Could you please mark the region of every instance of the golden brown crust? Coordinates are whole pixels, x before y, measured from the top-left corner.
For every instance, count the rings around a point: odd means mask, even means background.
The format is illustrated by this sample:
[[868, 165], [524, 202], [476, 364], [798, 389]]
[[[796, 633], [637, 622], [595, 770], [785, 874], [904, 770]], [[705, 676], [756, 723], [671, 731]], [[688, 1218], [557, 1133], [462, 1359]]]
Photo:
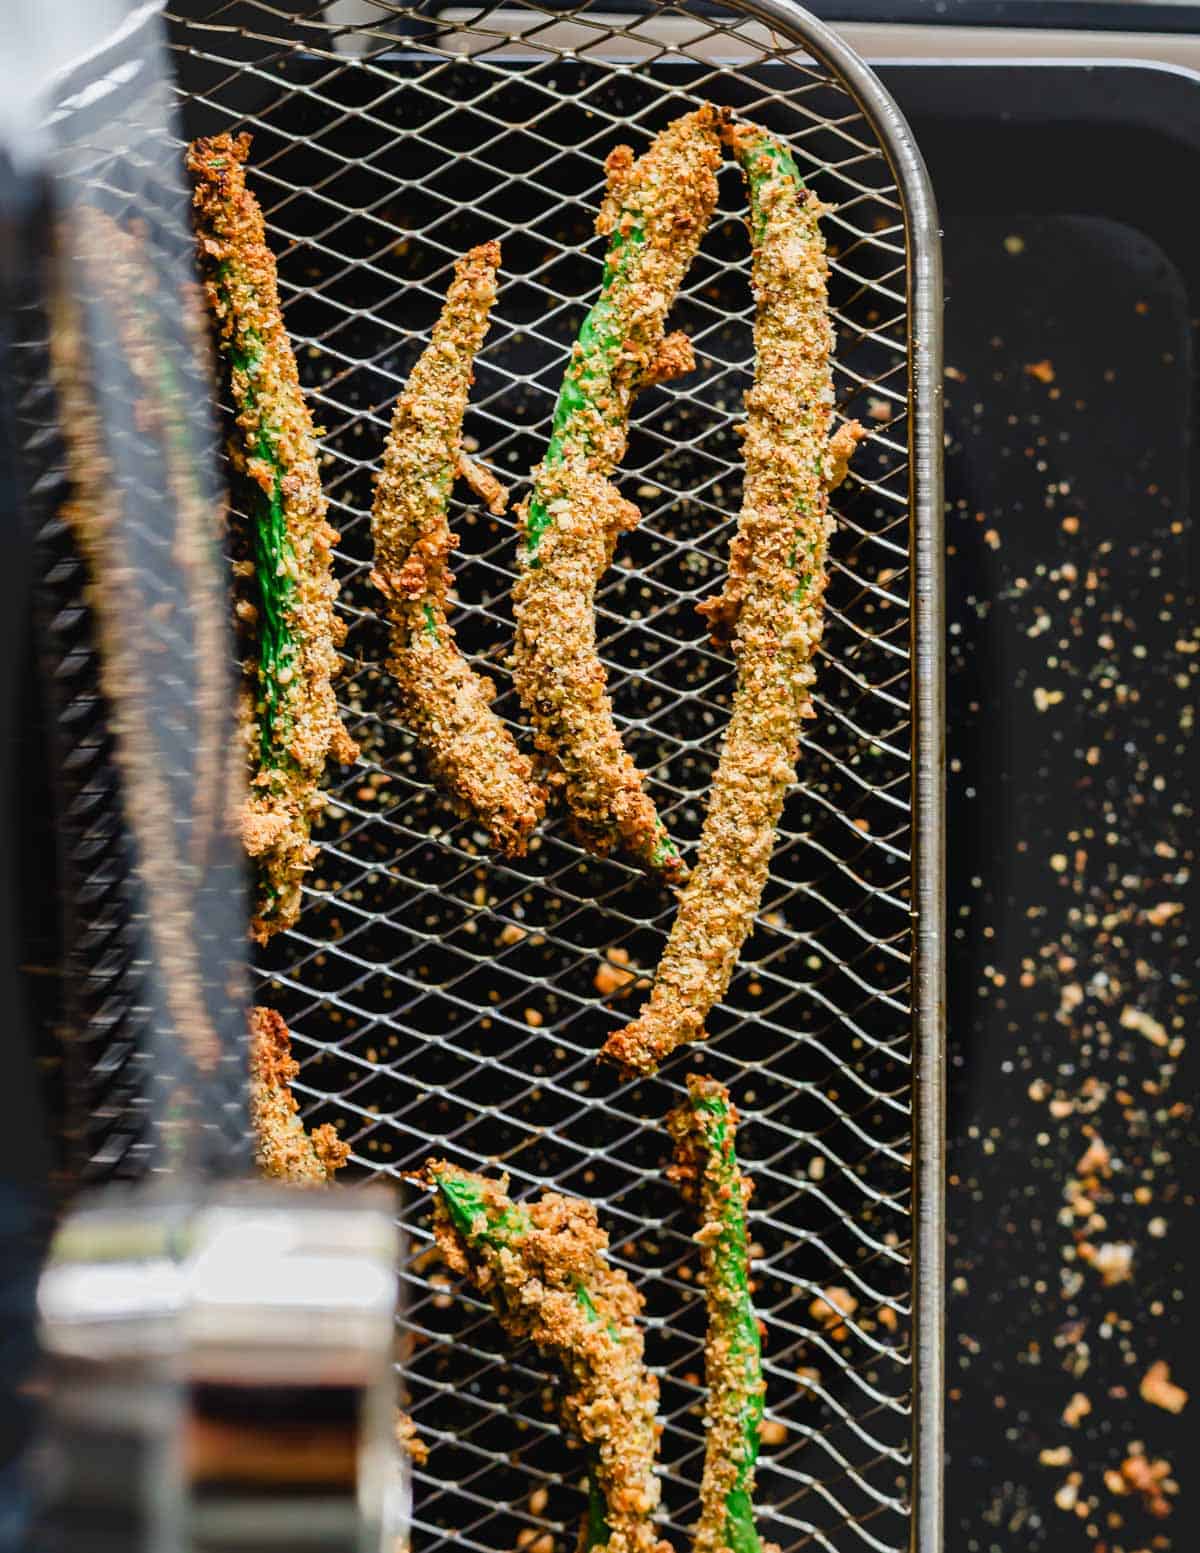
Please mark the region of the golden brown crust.
[[258, 591], [237, 610], [247, 636], [246, 688], [240, 706], [251, 782], [242, 825], [245, 848], [257, 866], [258, 889], [251, 934], [260, 941], [294, 924], [300, 912], [302, 882], [317, 851], [309, 835], [326, 802], [320, 788], [328, 759], [351, 762], [359, 752], [340, 721], [332, 685], [340, 666], [337, 648], [346, 633], [333, 608], [338, 589], [332, 573], [332, 548], [338, 537], [327, 521], [313, 422], [303, 396], [280, 305], [274, 256], [267, 245], [262, 211], [244, 180], [250, 137], [224, 134], [192, 143], [186, 162], [194, 183], [194, 219], [206, 298], [216, 325], [218, 345], [229, 366], [238, 435], [230, 449], [233, 464], [258, 491], [257, 534], [240, 536], [242, 554], [257, 552]]
[[584, 326], [560, 393], [551, 446], [534, 475], [533, 492], [522, 510], [525, 534], [514, 600], [517, 628], [514, 659], [516, 688], [534, 725], [536, 740], [557, 776], [580, 843], [601, 856], [617, 848], [673, 883], [683, 876], [684, 868], [617, 730], [596, 643], [595, 588], [609, 566], [619, 534], [639, 522], [639, 509], [622, 497], [610, 479], [625, 454], [629, 408], [638, 389], [691, 368], [691, 349], [679, 334], [664, 339], [665, 318], [698, 247], [715, 203], [721, 112], [707, 105], [669, 125], [636, 162], [628, 147], [617, 147], [607, 158], [608, 191], [596, 224], [599, 232], [612, 235], [602, 294]]
[[810, 697], [822, 628], [827, 544], [833, 525], [827, 502], [829, 488], [862, 432], [856, 424], [830, 438], [833, 397], [825, 247], [818, 220], [823, 210], [814, 194], [804, 191], [788, 155], [762, 131], [748, 125], [735, 128], [727, 135], [752, 187], [753, 281], [757, 302], [755, 382], [746, 397], [745, 480], [743, 505], [725, 593], [704, 608], [716, 637], [732, 634], [739, 678], [694, 868], [661, 959], [651, 996], [638, 1019], [609, 1038], [603, 1054], [626, 1070], [648, 1074], [679, 1044], [703, 1038], [706, 1017], [727, 988], [762, 898], [785, 794], [795, 779], [801, 724], [813, 714]]
[[289, 1028], [278, 1013], [264, 1007], [254, 1007], [249, 1015], [250, 1111], [255, 1143], [256, 1164], [266, 1177], [308, 1186], [327, 1184], [347, 1160], [350, 1149], [329, 1123], [307, 1132], [298, 1114], [299, 1108], [290, 1087], [300, 1068], [292, 1056]]
[[493, 710], [494, 684], [471, 668], [457, 648], [445, 605], [451, 578], [449, 561], [458, 540], [448, 527], [447, 504], [455, 475], [461, 473], [493, 511], [503, 510], [505, 492], [497, 479], [465, 457], [461, 448], [462, 423], [473, 378], [473, 360], [484, 338], [495, 293], [500, 246], [490, 241], [459, 259], [443, 312], [396, 405], [371, 516], [376, 559], [372, 580], [386, 601], [391, 627], [389, 670], [394, 677], [400, 713], [421, 744], [434, 775], [460, 811], [479, 820], [495, 846], [512, 856], [524, 853], [544, 807], [544, 792], [533, 783], [533, 766]]
[[[560, 1401], [563, 1423], [590, 1447], [592, 1480], [603, 1504], [607, 1536], [585, 1538], [592, 1553], [672, 1553], [658, 1537], [653, 1519], [661, 1494], [654, 1468], [659, 1434], [657, 1381], [645, 1366], [640, 1316], [644, 1302], [626, 1275], [608, 1261], [608, 1240], [590, 1203], [548, 1192], [533, 1205], [514, 1205], [506, 1194], [507, 1181], [494, 1182], [432, 1160], [427, 1168], [431, 1183], [448, 1174], [469, 1185], [480, 1205], [475, 1232], [469, 1242], [453, 1222], [440, 1193], [435, 1191], [435, 1237], [446, 1263], [490, 1299], [506, 1332], [515, 1341], [530, 1341], [562, 1366], [569, 1384]], [[499, 1221], [508, 1225], [506, 1233], [489, 1244], [486, 1227]]]
[[409, 1415], [401, 1409], [397, 1408], [394, 1415], [394, 1437], [401, 1454], [409, 1458], [415, 1465], [422, 1466], [428, 1462], [429, 1448], [426, 1442], [418, 1435], [415, 1423]]

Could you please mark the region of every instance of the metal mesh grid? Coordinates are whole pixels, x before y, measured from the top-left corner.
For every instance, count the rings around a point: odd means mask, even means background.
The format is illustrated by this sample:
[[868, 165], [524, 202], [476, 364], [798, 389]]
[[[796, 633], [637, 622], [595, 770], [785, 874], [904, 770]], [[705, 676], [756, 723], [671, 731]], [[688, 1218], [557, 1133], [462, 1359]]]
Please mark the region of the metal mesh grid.
[[[682, 1547], [695, 1516], [703, 1448], [702, 1307], [689, 1219], [662, 1178], [664, 1114], [693, 1064], [729, 1083], [744, 1114], [742, 1150], [755, 1179], [756, 1301], [766, 1326], [769, 1432], [759, 1479], [763, 1534], [787, 1548], [896, 1549], [906, 1544], [911, 1401], [909, 467], [908, 305], [903, 204], [877, 140], [843, 86], [748, 16], [705, 17], [666, 5], [620, 21], [601, 9], [479, 8], [437, 16], [388, 4], [318, 9], [213, 0], [169, 17], [187, 134], [252, 130], [251, 179], [267, 214], [291, 334], [323, 438], [348, 637], [340, 696], [363, 761], [337, 777], [301, 924], [258, 957], [259, 994], [293, 1023], [308, 1115], [341, 1128], [361, 1172], [397, 1178], [436, 1150], [474, 1167], [508, 1170], [518, 1195], [549, 1185], [596, 1199], [616, 1255], [646, 1294], [649, 1359], [662, 1378], [665, 1531]], [[419, 754], [390, 708], [383, 628], [369, 584], [371, 486], [394, 401], [437, 313], [456, 256], [489, 236], [503, 240], [502, 287], [465, 425], [481, 456], [520, 492], [544, 445], [565, 355], [598, 284], [603, 246], [592, 234], [607, 150], [623, 140], [635, 146], [702, 98], [728, 104], [787, 136], [829, 214], [839, 413], [872, 429], [839, 500], [817, 700], [756, 930], [704, 1047], [675, 1057], [657, 1080], [630, 1085], [594, 1062], [606, 1033], [636, 1010], [672, 917], [672, 899], [619, 862], [587, 857], [551, 821], [525, 861], [501, 864], [425, 782]], [[620, 483], [645, 514], [598, 593], [601, 646], [620, 723], [674, 835], [696, 838], [733, 688], [730, 660], [709, 647], [693, 605], [720, 585], [741, 490], [737, 426], [753, 363], [743, 192], [734, 169], [723, 174], [720, 207], [671, 321], [694, 339], [699, 370], [640, 401]], [[415, 1486], [415, 1546], [564, 1549], [574, 1540], [582, 1459], [561, 1436], [537, 1357], [510, 1353], [492, 1320], [419, 1254], [408, 1272], [403, 1368], [418, 1429], [434, 1449]], [[506, 673], [515, 524], [457, 503], [459, 640], [497, 679], [502, 713], [518, 716]], [[849, 1294], [844, 1321], [823, 1320], [817, 1302], [832, 1286]], [[421, 1251], [426, 1205], [414, 1203], [411, 1226]]]

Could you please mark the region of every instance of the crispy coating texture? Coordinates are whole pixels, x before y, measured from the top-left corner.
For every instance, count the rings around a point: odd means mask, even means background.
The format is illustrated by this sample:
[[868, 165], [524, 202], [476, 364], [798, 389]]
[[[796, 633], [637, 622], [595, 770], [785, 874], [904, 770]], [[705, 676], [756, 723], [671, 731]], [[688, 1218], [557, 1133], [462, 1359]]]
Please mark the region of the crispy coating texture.
[[708, 1320], [705, 1351], [709, 1425], [701, 1490], [701, 1516], [694, 1533], [693, 1553], [756, 1553], [762, 1547], [754, 1524], [753, 1493], [765, 1388], [762, 1370], [760, 1332], [750, 1297], [747, 1207], [753, 1184], [740, 1170], [735, 1147], [738, 1114], [724, 1085], [693, 1073], [687, 1077], [688, 1098], [665, 1118], [675, 1148], [668, 1172], [699, 1217], [701, 1227], [695, 1238], [701, 1248]]
[[399, 1451], [416, 1465], [423, 1466], [427, 1463], [429, 1455], [429, 1445], [419, 1436], [413, 1418], [401, 1409], [397, 1408], [394, 1414], [394, 1437]]
[[532, 764], [492, 709], [495, 685], [472, 669], [457, 648], [445, 605], [451, 578], [449, 559], [458, 542], [448, 523], [448, 503], [455, 475], [460, 473], [494, 513], [504, 511], [505, 493], [497, 478], [464, 457], [461, 447], [462, 423], [473, 378], [473, 361], [486, 333], [500, 259], [500, 245], [490, 241], [459, 259], [442, 313], [394, 411], [372, 514], [375, 563], [372, 580], [384, 597], [391, 626], [389, 670], [394, 677], [400, 714], [418, 738], [433, 774], [460, 811], [477, 819], [498, 849], [509, 855], [523, 855], [544, 807], [544, 792], [534, 783]]
[[[193, 905], [178, 858], [171, 789], [164, 773], [141, 687], [151, 666], [136, 626], [151, 604], [141, 594], [137, 568], [128, 554], [120, 482], [111, 465], [97, 406], [79, 298], [62, 286], [53, 298], [51, 365], [60, 407], [71, 493], [60, 510], [88, 565], [91, 581], [89, 596], [98, 638], [101, 683], [116, 737], [116, 756], [127, 795], [126, 816], [138, 848], [138, 870], [146, 889], [150, 934], [161, 968], [166, 1002], [176, 1031], [192, 1062], [203, 1072], [214, 1068], [222, 1043], [211, 1021], [196, 953]], [[174, 556], [191, 574], [196, 612], [194, 645], [198, 655], [219, 648], [219, 616], [207, 622], [203, 554], [212, 517], [181, 462], [170, 432], [177, 427], [165, 405], [161, 348], [140, 300], [154, 281], [138, 238], [100, 211], [81, 206], [64, 241], [73, 245], [77, 267], [71, 278], [97, 305], [111, 334], [102, 348], [119, 350], [137, 388], [129, 412], [136, 427], [155, 438], [165, 453], [164, 481], [172, 499]], [[193, 841], [208, 845], [222, 782], [219, 753], [204, 747], [216, 735], [221, 689], [212, 694], [203, 665], [198, 668], [198, 734]]]
[[251, 782], [241, 827], [246, 851], [256, 864], [256, 896], [251, 932], [259, 942], [297, 922], [302, 882], [316, 854], [310, 829], [325, 807], [321, 787], [328, 758], [350, 763], [359, 753], [340, 722], [332, 682], [341, 667], [337, 650], [346, 630], [333, 609], [338, 590], [332, 571], [332, 548], [338, 537], [327, 521], [313, 422], [303, 396], [280, 305], [274, 256], [266, 244], [262, 212], [244, 177], [250, 137], [224, 134], [192, 143], [186, 160], [194, 185], [194, 221], [205, 292], [221, 354], [227, 365], [238, 433], [230, 448], [233, 463], [255, 489], [253, 534], [239, 537], [244, 553], [253, 553], [254, 596], [242, 600], [237, 611], [249, 644], [241, 715]]
[[626, 1275], [607, 1260], [608, 1239], [591, 1204], [550, 1192], [529, 1206], [514, 1204], [507, 1194], [507, 1182], [487, 1180], [444, 1162], [430, 1161], [426, 1172], [435, 1196], [435, 1238], [447, 1265], [489, 1298], [504, 1329], [514, 1341], [529, 1341], [562, 1366], [568, 1382], [560, 1406], [564, 1425], [584, 1441], [590, 1453], [590, 1504], [580, 1548], [618, 1553], [670, 1553], [669, 1545], [659, 1540], [653, 1520], [661, 1492], [654, 1468], [659, 1435], [657, 1382], [645, 1366], [639, 1317], [644, 1303]]
[[683, 877], [683, 864], [617, 731], [596, 644], [595, 589], [612, 561], [618, 536], [639, 522], [639, 509], [622, 497], [611, 479], [625, 453], [630, 406], [637, 390], [692, 368], [691, 348], [679, 334], [664, 339], [664, 321], [700, 243], [716, 201], [722, 113], [707, 104], [666, 127], [636, 162], [627, 146], [617, 147], [607, 158], [608, 191], [596, 224], [599, 232], [611, 235], [601, 294], [581, 330], [557, 403], [551, 445], [533, 477], [533, 492], [522, 510], [521, 572], [513, 593], [517, 626], [514, 663], [516, 688], [534, 725], [537, 744], [550, 763], [580, 842], [600, 856], [616, 849], [672, 883]]
[[685, 890], [647, 1004], [637, 1019], [608, 1038], [603, 1054], [629, 1072], [650, 1073], [682, 1043], [703, 1039], [707, 1015], [726, 991], [761, 901], [785, 795], [795, 780], [801, 723], [814, 715], [810, 700], [822, 627], [828, 538], [833, 528], [827, 493], [862, 433], [856, 422], [831, 438], [833, 396], [825, 246], [819, 224], [821, 204], [803, 185], [786, 148], [755, 126], [740, 125], [727, 134], [750, 188], [756, 356], [755, 381], [747, 396], [744, 500], [725, 593], [705, 609], [716, 637], [730, 634], [737, 663], [737, 686], [692, 876]]
[[250, 1011], [250, 1114], [255, 1143], [255, 1162], [266, 1177], [312, 1187], [329, 1183], [351, 1151], [329, 1123], [308, 1132], [304, 1127], [290, 1085], [299, 1072], [299, 1064], [293, 1059], [289, 1029], [279, 1014], [262, 1006]]

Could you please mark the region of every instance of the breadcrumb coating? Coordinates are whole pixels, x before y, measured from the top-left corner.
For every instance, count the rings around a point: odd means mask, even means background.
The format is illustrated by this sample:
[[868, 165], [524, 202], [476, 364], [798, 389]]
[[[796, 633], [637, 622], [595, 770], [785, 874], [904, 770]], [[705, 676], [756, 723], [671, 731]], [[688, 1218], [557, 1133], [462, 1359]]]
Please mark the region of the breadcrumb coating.
[[420, 1467], [428, 1462], [429, 1448], [426, 1442], [418, 1435], [415, 1423], [409, 1415], [401, 1409], [397, 1408], [394, 1415], [394, 1438], [400, 1453]]
[[637, 524], [641, 515], [610, 480], [626, 452], [630, 407], [637, 390], [692, 368], [692, 349], [681, 335], [664, 338], [665, 319], [711, 218], [716, 199], [723, 111], [708, 105], [669, 124], [636, 162], [628, 146], [617, 146], [606, 161], [608, 190], [596, 225], [610, 238], [600, 297], [584, 322], [560, 391], [547, 455], [534, 473], [532, 494], [521, 510], [525, 534], [514, 598], [517, 627], [514, 659], [516, 688], [534, 725], [536, 741], [560, 786], [580, 843], [601, 856], [617, 849], [672, 883], [683, 877], [683, 864], [617, 731], [596, 642], [595, 589], [611, 563], [619, 535]]
[[736, 1151], [738, 1114], [724, 1085], [693, 1073], [687, 1077], [688, 1098], [665, 1119], [674, 1144], [673, 1163], [667, 1172], [699, 1215], [701, 1227], [695, 1238], [701, 1247], [708, 1321], [705, 1356], [709, 1422], [701, 1491], [701, 1515], [693, 1536], [693, 1553], [761, 1553], [762, 1545], [755, 1526], [753, 1494], [765, 1389], [762, 1370], [760, 1330], [750, 1296], [747, 1209], [753, 1185], [740, 1171]]
[[671, 1553], [669, 1545], [658, 1538], [654, 1520], [661, 1493], [654, 1466], [660, 1432], [657, 1382], [645, 1366], [639, 1318], [644, 1303], [624, 1272], [607, 1260], [608, 1240], [590, 1203], [547, 1192], [536, 1204], [515, 1204], [507, 1194], [507, 1180], [492, 1181], [444, 1162], [429, 1161], [426, 1174], [435, 1198], [435, 1240], [448, 1266], [489, 1298], [502, 1325], [513, 1341], [529, 1341], [560, 1364], [568, 1381], [561, 1402], [562, 1423], [584, 1441], [590, 1453], [589, 1505], [581, 1536], [581, 1549], [623, 1553]]
[[756, 380], [747, 394], [744, 500], [726, 588], [720, 598], [702, 606], [717, 639], [732, 637], [738, 680], [693, 872], [684, 891], [648, 1002], [637, 1020], [610, 1036], [602, 1053], [628, 1072], [651, 1073], [679, 1044], [702, 1039], [708, 1014], [726, 990], [762, 899], [785, 795], [795, 780], [802, 723], [811, 717], [816, 654], [822, 632], [828, 539], [834, 527], [828, 508], [828, 491], [841, 477], [862, 429], [854, 422], [831, 435], [833, 395], [825, 245], [819, 223], [822, 205], [804, 186], [788, 149], [764, 131], [747, 123], [725, 132], [749, 186], [755, 298]]
[[493, 710], [494, 684], [471, 668], [458, 649], [446, 609], [451, 554], [459, 542], [448, 526], [448, 502], [456, 473], [460, 473], [494, 513], [504, 511], [505, 491], [494, 475], [467, 460], [461, 449], [462, 423], [473, 378], [473, 361], [486, 333], [500, 259], [499, 243], [479, 245], [458, 261], [442, 313], [394, 411], [372, 514], [375, 563], [372, 580], [384, 597], [391, 626], [389, 669], [395, 680], [399, 711], [426, 753], [432, 773], [460, 811], [477, 819], [498, 849], [509, 855], [523, 855], [544, 807], [544, 791], [534, 784], [532, 764]]
[[290, 1087], [300, 1068], [292, 1055], [290, 1033], [281, 1015], [262, 1006], [253, 1008], [249, 1017], [250, 1039], [250, 1113], [255, 1142], [255, 1162], [266, 1177], [313, 1187], [329, 1183], [348, 1158], [350, 1149], [329, 1123], [307, 1132], [298, 1114], [299, 1107]]
[[359, 754], [339, 719], [332, 683], [341, 666], [337, 650], [346, 630], [333, 609], [338, 590], [332, 571], [332, 548], [339, 536], [326, 520], [327, 503], [321, 488], [317, 444], [282, 315], [274, 257], [266, 243], [263, 215], [244, 178], [251, 137], [224, 134], [193, 142], [188, 151], [199, 259], [220, 352], [228, 367], [237, 431], [230, 448], [232, 462], [255, 490], [253, 533], [234, 538], [252, 562], [256, 594], [241, 601], [237, 613], [250, 644], [241, 714], [251, 781], [242, 824], [244, 845], [256, 866], [256, 896], [251, 932], [259, 942], [297, 922], [303, 880], [316, 854], [310, 829], [325, 807], [321, 784], [329, 758], [348, 764]]

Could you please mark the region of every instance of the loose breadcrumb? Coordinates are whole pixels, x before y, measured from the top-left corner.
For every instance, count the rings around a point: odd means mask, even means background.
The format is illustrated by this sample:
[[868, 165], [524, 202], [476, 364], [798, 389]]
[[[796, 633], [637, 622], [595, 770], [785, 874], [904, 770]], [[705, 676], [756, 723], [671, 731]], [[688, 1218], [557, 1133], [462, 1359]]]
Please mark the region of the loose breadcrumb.
[[1173, 1414], [1181, 1414], [1188, 1401], [1189, 1394], [1185, 1389], [1173, 1383], [1170, 1378], [1170, 1367], [1166, 1361], [1159, 1360], [1150, 1365], [1140, 1384], [1139, 1391], [1142, 1400]]

